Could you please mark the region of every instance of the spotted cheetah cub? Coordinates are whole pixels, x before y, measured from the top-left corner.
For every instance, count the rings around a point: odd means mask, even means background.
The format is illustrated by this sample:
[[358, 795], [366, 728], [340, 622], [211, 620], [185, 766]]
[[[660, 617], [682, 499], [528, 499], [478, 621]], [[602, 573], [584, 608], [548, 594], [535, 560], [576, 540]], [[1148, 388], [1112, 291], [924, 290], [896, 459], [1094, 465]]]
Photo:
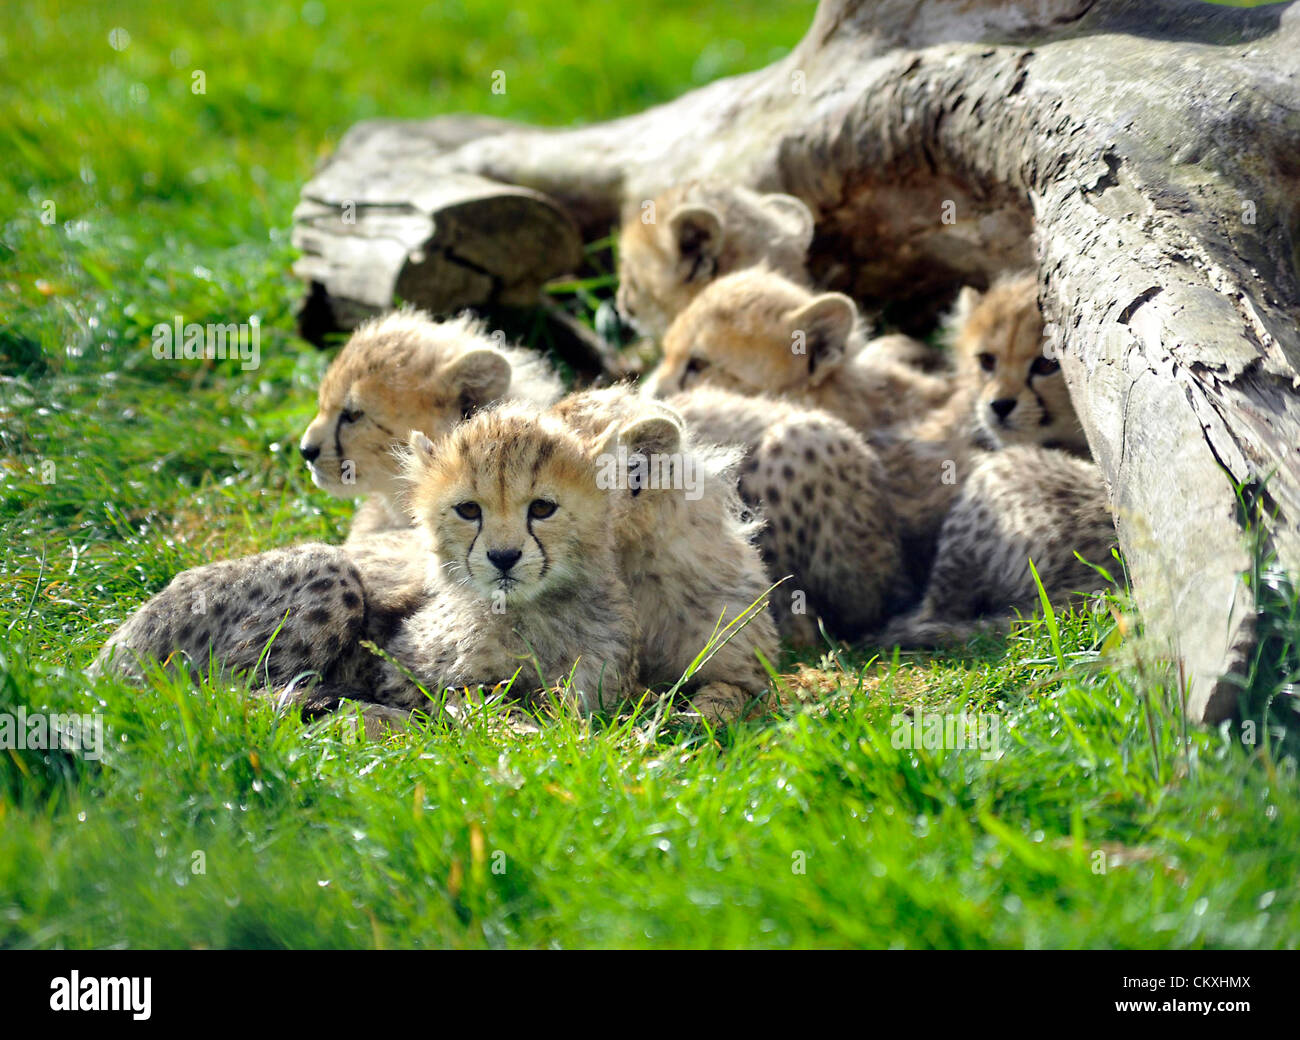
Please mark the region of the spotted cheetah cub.
[[819, 619], [834, 636], [851, 640], [871, 629], [914, 597], [903, 555], [903, 543], [882, 460], [854, 429], [828, 413], [775, 398], [747, 396], [703, 385], [667, 399], [697, 439], [734, 445], [744, 453], [739, 479], [740, 498], [764, 521], [756, 538], [771, 581], [787, 579], [771, 594], [771, 609], [782, 636], [797, 647], [820, 644]]
[[858, 467], [865, 473], [883, 465], [886, 479], [872, 493], [855, 486], [850, 492], [869, 509], [892, 513], [890, 524], [901, 540], [908, 572], [901, 586], [888, 579], [876, 606], [897, 603], [928, 571], [939, 527], [968, 470], [968, 437], [954, 434], [944, 422], [934, 434], [919, 435], [915, 424], [943, 411], [955, 392], [949, 377], [927, 375], [864, 342], [853, 301], [836, 292], [816, 295], [761, 267], [722, 278], [704, 290], [674, 323], [664, 341], [664, 360], [647, 382], [647, 391], [665, 398], [703, 385], [729, 389], [739, 394], [772, 396], [833, 416], [858, 433], [877, 458]]
[[1106, 565], [1116, 538], [1108, 497], [1098, 468], [1087, 458], [1088, 448], [1057, 361], [1044, 356], [1035, 276], [1022, 274], [997, 281], [985, 295], [963, 289], [952, 323], [961, 388], [951, 403], [919, 426], [920, 430], [967, 436], [994, 449], [972, 451], [967, 475], [939, 531], [935, 560], [921, 605], [911, 614], [893, 621], [879, 638], [884, 645], [924, 646], [960, 642], [981, 630], [1004, 631], [1016, 614], [1031, 614], [1041, 603], [1029, 562], [1032, 558], [1050, 602], [1058, 604], [1106, 584], [1092, 564]]
[[612, 429], [600, 443], [584, 441], [556, 418], [501, 406], [476, 415], [436, 443], [414, 432], [405, 469], [412, 515], [428, 534], [437, 566], [428, 585], [429, 602], [406, 620], [385, 647], [400, 667], [384, 660], [372, 681], [361, 683], [371, 700], [403, 709], [422, 705], [423, 695], [406, 672], [429, 689], [496, 684], [522, 668], [520, 680], [527, 688], [552, 686], [571, 676], [571, 692], [586, 712], [614, 706], [631, 694], [636, 684], [638, 627], [632, 600], [620, 575], [614, 534], [627, 500], [598, 487], [599, 460], [614, 449], [620, 432]]
[[299, 449], [317, 486], [337, 497], [367, 496], [354, 517], [350, 540], [379, 531], [407, 527], [410, 521], [396, 499], [401, 486], [398, 456], [410, 430], [417, 429], [436, 440], [478, 409], [505, 398], [544, 407], [560, 397], [563, 386], [542, 358], [527, 351], [498, 344], [486, 334], [482, 322], [467, 316], [437, 323], [421, 311], [404, 308], [360, 325], [330, 366], [320, 385], [318, 412], [302, 436]]
[[775, 662], [778, 649], [775, 629], [764, 602], [770, 584], [752, 540], [756, 524], [743, 519], [734, 476], [739, 453], [694, 441], [673, 409], [642, 397], [627, 384], [569, 395], [550, 411], [594, 445], [616, 428], [613, 451], [601, 455], [600, 485], [627, 501], [617, 514], [615, 538], [621, 573], [635, 604], [640, 632], [641, 682], [652, 687], [672, 686], [680, 679], [718, 631], [720, 644], [682, 687], [699, 713], [716, 722], [738, 718], [747, 703], [767, 693], [769, 680], [757, 654]]
[[1038, 302], [1036, 274], [1023, 272], [1000, 278], [983, 294], [970, 287], [961, 290], [949, 324], [960, 389], [951, 402], [958, 423], [974, 423], [974, 436], [991, 447], [1030, 443], [1059, 449], [1087, 458], [1090, 452], [1057, 359], [1044, 355], [1043, 322]]
[[[91, 674], [112, 673], [139, 681], [152, 661], [178, 667], [197, 680], [214, 660], [229, 675], [249, 674], [268, 687], [284, 686], [302, 672], [316, 672], [330, 679], [360, 640], [381, 635], [393, 618], [391, 610], [382, 618], [368, 608], [361, 573], [349, 553], [340, 547], [311, 543], [196, 567], [180, 573], [115, 631], [90, 667]], [[390, 604], [400, 614], [396, 596], [390, 596]], [[421, 599], [419, 588], [414, 589], [414, 603]]]
[[671, 325], [663, 341], [664, 360], [648, 379], [650, 393], [663, 398], [701, 384], [726, 388], [742, 393], [778, 396], [827, 411], [863, 434], [917, 418], [950, 398], [953, 388], [947, 378], [925, 374], [869, 348], [854, 302], [840, 293], [816, 294], [761, 265], [723, 277], [705, 287]]
[[[347, 547], [307, 545], [194, 569], [182, 574], [115, 633], [100, 658], [116, 670], [138, 674], [138, 661], [186, 656], [201, 666], [212, 657], [231, 673], [248, 673], [270, 686], [283, 685], [309, 671], [321, 676], [312, 698], [323, 705], [346, 698], [406, 710], [430, 706], [422, 690], [498, 685], [519, 673], [514, 691], [548, 688], [572, 676], [571, 692], [586, 711], [617, 702], [634, 691], [637, 629], [630, 598], [618, 574], [613, 536], [614, 514], [624, 500], [596, 487], [596, 452], [558, 421], [501, 408], [478, 413], [436, 444], [414, 432], [404, 467], [419, 528], [392, 542], [399, 554], [415, 544], [423, 548], [423, 582], [413, 589], [407, 581], [408, 566], [397, 563], [402, 580], [392, 585], [380, 541]], [[387, 654], [377, 657], [360, 644], [372, 638]], [[204, 602], [203, 622], [192, 621], [193, 602]]]
[[911, 423], [874, 433], [869, 439], [885, 463], [896, 508], [914, 559], [927, 565], [935, 550], [939, 526], [985, 451], [1022, 443], [1060, 449], [1087, 458], [1088, 451], [1058, 363], [1044, 354], [1035, 275], [1021, 273], [999, 279], [985, 294], [965, 287], [942, 328], [954, 365], [955, 391], [949, 400]]
[[652, 200], [630, 203], [624, 215], [619, 241], [619, 287], [615, 301], [622, 318], [646, 336], [661, 338], [673, 319], [714, 279], [763, 262], [801, 284], [807, 284], [806, 255], [814, 233], [813, 215], [799, 199], [785, 194], [762, 194], [731, 184], [690, 182], [670, 188]]
[[1018, 615], [1032, 615], [1041, 604], [1030, 563], [1032, 559], [1049, 601], [1057, 607], [1108, 584], [1093, 565], [1108, 566], [1116, 536], [1108, 499], [1096, 465], [1057, 450], [1022, 443], [980, 457], [941, 528], [937, 553], [923, 601], [915, 611], [892, 622], [878, 638], [881, 646], [934, 646], [964, 642], [979, 631], [1004, 632]]

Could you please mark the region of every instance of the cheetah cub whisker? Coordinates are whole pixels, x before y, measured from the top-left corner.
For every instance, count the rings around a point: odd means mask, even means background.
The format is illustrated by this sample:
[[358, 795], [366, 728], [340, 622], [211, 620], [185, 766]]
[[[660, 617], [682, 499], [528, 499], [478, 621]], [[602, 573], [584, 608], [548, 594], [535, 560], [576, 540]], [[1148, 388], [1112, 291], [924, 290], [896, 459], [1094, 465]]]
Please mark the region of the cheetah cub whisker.
[[484, 323], [467, 315], [439, 323], [420, 310], [403, 308], [361, 324], [333, 361], [319, 387], [318, 411], [298, 444], [316, 486], [337, 497], [365, 496], [354, 517], [349, 539], [410, 525], [399, 498], [402, 485], [398, 456], [413, 428], [436, 440], [478, 409], [505, 399], [546, 407], [562, 394], [562, 385], [543, 358], [524, 349], [506, 346], [487, 334]]

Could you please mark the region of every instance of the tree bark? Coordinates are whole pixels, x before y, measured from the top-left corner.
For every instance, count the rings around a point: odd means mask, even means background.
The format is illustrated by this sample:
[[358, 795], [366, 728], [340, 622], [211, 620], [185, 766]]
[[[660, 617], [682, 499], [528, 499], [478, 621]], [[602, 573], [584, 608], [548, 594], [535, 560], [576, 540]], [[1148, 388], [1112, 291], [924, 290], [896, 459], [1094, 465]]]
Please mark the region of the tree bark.
[[[1230, 715], [1254, 632], [1255, 603], [1241, 576], [1249, 565], [1235, 487], [1244, 486], [1266, 507], [1270, 546], [1293, 574], [1300, 566], [1300, 4], [1241, 9], [1178, 0], [823, 0], [808, 33], [788, 57], [763, 70], [718, 82], [637, 115], [575, 130], [542, 130], [461, 117], [379, 126], [393, 140], [377, 208], [429, 192], [418, 210], [437, 229], [442, 186], [470, 176], [487, 194], [524, 191], [536, 205], [511, 227], [485, 221], [482, 237], [504, 241], [475, 262], [517, 298], [574, 261], [573, 241], [550, 229], [550, 203], [569, 215], [586, 238], [606, 234], [626, 202], [650, 197], [673, 182], [694, 177], [722, 178], [803, 198], [818, 220], [810, 267], [819, 281], [873, 306], [887, 302], [903, 326], [923, 327], [961, 283], [984, 284], [1001, 269], [1036, 264], [1048, 327], [1095, 455], [1108, 483], [1127, 563], [1147, 630], [1165, 641], [1189, 678], [1191, 716], [1209, 723]], [[357, 261], [327, 245], [302, 263], [318, 297], [348, 299]], [[297, 242], [320, 212], [357, 193], [346, 175], [320, 188], [328, 169], [305, 188]], [[344, 140], [332, 168], [366, 170], [375, 124], [362, 124]], [[423, 290], [439, 305], [473, 302], [456, 277]], [[396, 258], [425, 228], [388, 249]], [[383, 306], [380, 290], [363, 302]]]

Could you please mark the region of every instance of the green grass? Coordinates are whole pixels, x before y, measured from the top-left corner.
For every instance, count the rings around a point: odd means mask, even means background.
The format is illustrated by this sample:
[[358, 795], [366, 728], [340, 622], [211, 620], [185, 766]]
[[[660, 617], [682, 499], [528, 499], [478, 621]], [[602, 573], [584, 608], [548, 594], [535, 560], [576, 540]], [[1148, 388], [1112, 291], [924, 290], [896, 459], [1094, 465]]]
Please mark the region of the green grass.
[[[1170, 675], [1106, 612], [1069, 614], [964, 652], [891, 664], [857, 653], [782, 662], [782, 706], [730, 731], [649, 730], [648, 720], [554, 723], [533, 737], [513, 733], [492, 716], [374, 744], [356, 741], [346, 718], [306, 727], [217, 682], [196, 689], [160, 676], [142, 689], [86, 681], [81, 669], [116, 624], [183, 567], [310, 538], [340, 539], [349, 509], [313, 490], [289, 450], [305, 424], [326, 358], [294, 337], [288, 223], [299, 185], [346, 127], [362, 117], [471, 110], [555, 125], [614, 117], [781, 55], [806, 28], [812, 5], [662, 3], [640, 9], [522, 3], [221, 4], [220, 13], [155, 4], [10, 4], [0, 11], [0, 582], [0, 712], [99, 711], [108, 743], [99, 763], [64, 752], [0, 751], [0, 947], [754, 945], [758, 946], [1300, 946], [1300, 908], [1292, 879], [1300, 829], [1300, 784], [1266, 726], [1249, 752], [1223, 732], [1184, 732]], [[155, 362], [148, 329], [179, 314], [194, 322], [262, 319], [262, 367]], [[997, 715], [1001, 753], [895, 749], [892, 722], [902, 707]], [[1262, 566], [1251, 579], [1269, 594], [1269, 642], [1246, 692], [1258, 701], [1289, 690], [1296, 674], [1297, 597], [1287, 580]], [[507, 71], [507, 95], [489, 92], [492, 70]], [[125, 50], [109, 46], [115, 26], [131, 34]], [[190, 92], [193, 70], [205, 72], [207, 94]]]

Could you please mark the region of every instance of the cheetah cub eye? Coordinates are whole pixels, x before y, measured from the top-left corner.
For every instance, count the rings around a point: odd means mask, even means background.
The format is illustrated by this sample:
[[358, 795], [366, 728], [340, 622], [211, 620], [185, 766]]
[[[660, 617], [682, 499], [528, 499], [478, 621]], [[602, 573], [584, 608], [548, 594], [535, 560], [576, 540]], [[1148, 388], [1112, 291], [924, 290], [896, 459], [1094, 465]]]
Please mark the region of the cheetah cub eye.
[[557, 506], [555, 502], [543, 499], [536, 499], [531, 502], [528, 511], [529, 517], [533, 519], [545, 519], [550, 517], [556, 512]]
[[996, 366], [996, 359], [994, 355], [990, 353], [984, 352], [978, 355], [978, 361], [982, 370], [986, 372], [992, 372]]
[[1030, 370], [1032, 375], [1039, 376], [1046, 376], [1054, 374], [1059, 371], [1060, 367], [1059, 361], [1041, 354], [1033, 362]]
[[471, 501], [458, 504], [453, 507], [457, 515], [468, 521], [475, 521], [481, 518], [482, 512], [481, 507], [476, 503]]

